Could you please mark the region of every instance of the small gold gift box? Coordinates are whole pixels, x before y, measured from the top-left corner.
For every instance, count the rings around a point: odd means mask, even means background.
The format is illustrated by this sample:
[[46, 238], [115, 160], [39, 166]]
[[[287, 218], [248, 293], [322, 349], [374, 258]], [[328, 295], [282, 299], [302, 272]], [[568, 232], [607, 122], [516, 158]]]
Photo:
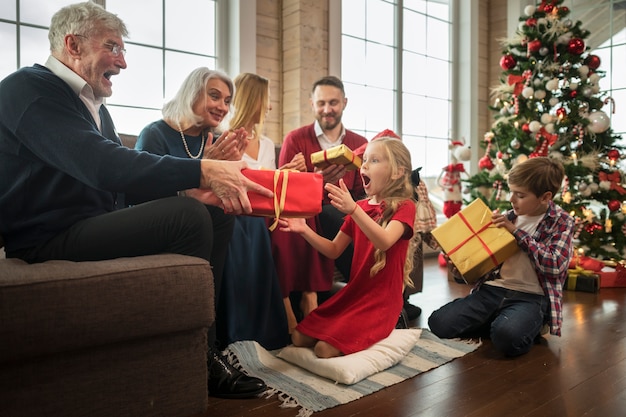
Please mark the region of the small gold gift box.
[[332, 164], [341, 165], [345, 165], [347, 170], [355, 170], [360, 169], [362, 162], [360, 156], [355, 155], [346, 145], [342, 144], [325, 150], [316, 152], [311, 154], [311, 161], [313, 165], [321, 169], [325, 168]]
[[482, 200], [477, 199], [431, 232], [467, 283], [473, 283], [496, 267], [519, 250], [519, 248], [513, 235], [505, 229], [494, 226], [491, 221], [492, 212]]

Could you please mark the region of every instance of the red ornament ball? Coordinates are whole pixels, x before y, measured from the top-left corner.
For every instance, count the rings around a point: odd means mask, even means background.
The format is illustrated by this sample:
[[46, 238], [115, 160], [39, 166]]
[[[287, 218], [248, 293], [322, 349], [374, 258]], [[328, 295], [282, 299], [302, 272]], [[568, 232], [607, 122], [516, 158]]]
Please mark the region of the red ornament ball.
[[569, 41], [568, 46], [568, 50], [571, 54], [578, 55], [582, 54], [585, 50], [585, 44], [583, 40], [579, 38], [574, 38]]
[[480, 169], [489, 170], [493, 169], [495, 166], [493, 162], [489, 156], [488, 155], [484, 155], [479, 161], [478, 165]]
[[571, 98], [576, 98], [578, 93], [577, 92], [576, 90], [574, 90], [570, 91], [570, 94], [569, 94]]
[[608, 159], [615, 161], [619, 159], [620, 159], [620, 152], [616, 149], [612, 149], [607, 152]]
[[527, 19], [525, 23], [526, 23], [527, 26], [532, 27], [536, 26], [537, 22], [537, 19], [533, 18], [528, 18], [530, 19]]
[[534, 40], [529, 42], [528, 45], [528, 50], [531, 52], [536, 52], [540, 50], [542, 45], [540, 40], [536, 39]]
[[566, 109], [562, 107], [558, 108], [556, 111], [557, 118], [558, 117], [562, 119], [562, 118], [566, 117], [567, 113]]
[[601, 61], [601, 59], [596, 55], [589, 55], [585, 61], [585, 63], [591, 70], [595, 70], [600, 67]]
[[552, 4], [544, 4], [543, 9], [544, 12], [549, 14], [550, 13], [551, 13], [554, 7]]
[[522, 126], [522, 131], [525, 133], [530, 133], [530, 128], [528, 123], [524, 123]]
[[617, 200], [611, 200], [607, 203], [607, 207], [613, 212], [617, 211], [621, 209], [621, 202]]
[[515, 59], [512, 55], [508, 54], [505, 54], [500, 60], [500, 65], [502, 69], [506, 70], [510, 70], [515, 67], [517, 63]]

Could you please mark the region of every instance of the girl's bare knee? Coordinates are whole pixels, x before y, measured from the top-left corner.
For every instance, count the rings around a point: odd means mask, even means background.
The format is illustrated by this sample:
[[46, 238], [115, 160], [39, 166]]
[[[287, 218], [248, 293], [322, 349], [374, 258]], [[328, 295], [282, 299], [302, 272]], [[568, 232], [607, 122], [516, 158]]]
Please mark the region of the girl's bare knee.
[[338, 349], [326, 342], [322, 341], [318, 341], [315, 345], [314, 352], [318, 358], [329, 358], [341, 356], [343, 354]]

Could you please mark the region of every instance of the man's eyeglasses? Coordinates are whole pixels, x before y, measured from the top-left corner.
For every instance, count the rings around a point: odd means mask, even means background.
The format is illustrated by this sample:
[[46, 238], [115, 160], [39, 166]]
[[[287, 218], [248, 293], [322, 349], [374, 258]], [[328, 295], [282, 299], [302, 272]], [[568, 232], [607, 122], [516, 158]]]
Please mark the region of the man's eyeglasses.
[[[103, 45], [104, 46], [110, 50], [112, 55], [116, 57], [120, 55], [120, 52], [124, 57], [126, 53], [126, 50], [116, 43], [104, 42]], [[78, 34], [74, 34], [74, 36], [77, 36], [82, 38], [89, 39], [87, 36], [82, 35]]]

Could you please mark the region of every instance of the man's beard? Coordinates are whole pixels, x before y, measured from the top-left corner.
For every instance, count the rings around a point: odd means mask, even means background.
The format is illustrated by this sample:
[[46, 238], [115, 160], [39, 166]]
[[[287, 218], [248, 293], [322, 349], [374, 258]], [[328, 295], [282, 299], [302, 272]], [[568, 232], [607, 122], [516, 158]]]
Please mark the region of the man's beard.
[[321, 127], [325, 130], [331, 130], [333, 129], [341, 123], [341, 114], [339, 115], [335, 115], [332, 117], [332, 121], [328, 120], [323, 116], [318, 116], [318, 121]]

